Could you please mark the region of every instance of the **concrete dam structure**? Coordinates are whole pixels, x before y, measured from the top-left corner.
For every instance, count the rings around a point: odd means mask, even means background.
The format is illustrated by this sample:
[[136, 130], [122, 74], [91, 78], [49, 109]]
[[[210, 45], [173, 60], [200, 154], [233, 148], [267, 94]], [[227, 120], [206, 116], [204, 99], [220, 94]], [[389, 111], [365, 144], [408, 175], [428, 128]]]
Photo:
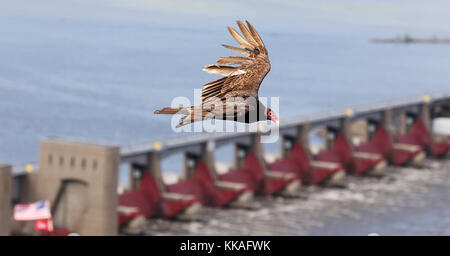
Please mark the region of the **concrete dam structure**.
[[[72, 233], [83, 235], [117, 235], [123, 233], [141, 233], [142, 220], [167, 219], [177, 225], [177, 219], [196, 220], [203, 217], [201, 213], [213, 208], [220, 212], [224, 207], [245, 209], [251, 206], [255, 198], [289, 198], [298, 196], [298, 188], [304, 186], [338, 186], [349, 176], [383, 175], [383, 170], [390, 166], [420, 165], [426, 156], [439, 159], [448, 157], [450, 142], [447, 134], [432, 134], [433, 119], [450, 117], [450, 91], [406, 99], [358, 106], [284, 120], [279, 127], [281, 146], [279, 154], [266, 154], [260, 140], [262, 132], [209, 133], [122, 147], [111, 145], [64, 138], [45, 138], [40, 144], [39, 162], [20, 166], [0, 165], [0, 235], [43, 235], [33, 230], [33, 222], [19, 222], [13, 220], [13, 208], [15, 204], [45, 200], [50, 200], [55, 231], [51, 235], [62, 235]], [[181, 178], [170, 184], [164, 181], [164, 171], [160, 161], [174, 154], [184, 154], [184, 172]], [[214, 159], [215, 150], [225, 145], [234, 145], [234, 162], [225, 167]], [[117, 193], [119, 166], [126, 163], [130, 166], [130, 183], [122, 194]], [[313, 132], [321, 135], [324, 141], [323, 146], [319, 151], [312, 150], [308, 137]]]

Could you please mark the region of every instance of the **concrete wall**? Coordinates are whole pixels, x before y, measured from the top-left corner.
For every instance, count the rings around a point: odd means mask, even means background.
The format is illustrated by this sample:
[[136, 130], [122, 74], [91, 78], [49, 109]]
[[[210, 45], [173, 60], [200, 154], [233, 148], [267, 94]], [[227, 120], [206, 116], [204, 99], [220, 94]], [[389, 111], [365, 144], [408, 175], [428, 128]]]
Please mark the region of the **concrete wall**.
[[10, 235], [11, 223], [12, 209], [11, 202], [12, 194], [11, 196], [12, 190], [12, 180], [11, 167], [7, 165], [0, 164], [0, 236]]
[[351, 128], [352, 142], [357, 145], [368, 142], [369, 138], [368, 129], [368, 125], [367, 121], [363, 119], [364, 120], [358, 120], [354, 122], [351, 124]]
[[81, 235], [117, 235], [117, 183], [120, 158], [120, 152], [118, 147], [91, 144], [59, 140], [48, 139], [42, 141], [40, 148], [39, 169], [36, 190], [37, 199], [48, 199], [54, 204], [57, 195], [61, 188], [64, 187], [63, 194], [60, 198], [55, 214], [55, 226], [60, 224]]
[[88, 184], [82, 182], [71, 181], [63, 183], [64, 187], [64, 192], [61, 197], [58, 203], [57, 207], [53, 216], [54, 225], [57, 226], [65, 227], [70, 230], [77, 230], [80, 224], [80, 220], [84, 217], [85, 212], [89, 209], [89, 188]]

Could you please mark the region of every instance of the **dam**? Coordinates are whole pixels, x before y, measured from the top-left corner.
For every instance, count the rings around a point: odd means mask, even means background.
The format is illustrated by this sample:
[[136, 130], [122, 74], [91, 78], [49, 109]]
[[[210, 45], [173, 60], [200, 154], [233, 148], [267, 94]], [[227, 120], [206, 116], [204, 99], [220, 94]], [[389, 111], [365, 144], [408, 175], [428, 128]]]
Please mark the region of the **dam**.
[[[421, 179], [427, 175], [438, 184], [447, 186], [449, 139], [447, 134], [433, 134], [432, 123], [450, 117], [450, 91], [403, 99], [367, 104], [285, 119], [279, 127], [281, 146], [278, 154], [266, 154], [260, 140], [264, 132], [208, 133], [121, 147], [114, 145], [74, 139], [49, 137], [41, 141], [38, 162], [21, 166], [1, 165], [0, 182], [3, 191], [1, 195], [0, 230], [2, 235], [38, 235], [31, 222], [17, 222], [11, 217], [14, 204], [39, 200], [50, 200], [55, 230], [51, 235], [75, 233], [82, 235], [152, 234], [225, 234], [260, 234], [284, 235], [303, 234], [294, 223], [300, 227], [321, 226], [318, 219], [329, 206], [331, 213], [354, 214], [343, 206], [347, 203], [367, 204], [371, 200], [380, 201], [380, 195], [388, 195], [390, 190], [399, 189], [398, 194], [409, 186], [414, 186], [413, 178]], [[174, 180], [168, 182], [161, 164], [162, 159], [180, 153], [184, 158], [184, 173]], [[214, 152], [223, 145], [234, 145], [233, 163], [216, 163]], [[117, 192], [119, 165], [128, 164], [130, 179], [124, 191]], [[311, 147], [308, 136], [312, 133], [320, 134], [324, 144], [318, 150]], [[375, 185], [381, 191], [377, 197], [361, 191]], [[394, 186], [391, 179], [401, 181], [404, 176], [407, 181]], [[300, 217], [303, 213], [312, 218], [292, 218], [285, 215]], [[251, 218], [256, 224], [246, 224]]]

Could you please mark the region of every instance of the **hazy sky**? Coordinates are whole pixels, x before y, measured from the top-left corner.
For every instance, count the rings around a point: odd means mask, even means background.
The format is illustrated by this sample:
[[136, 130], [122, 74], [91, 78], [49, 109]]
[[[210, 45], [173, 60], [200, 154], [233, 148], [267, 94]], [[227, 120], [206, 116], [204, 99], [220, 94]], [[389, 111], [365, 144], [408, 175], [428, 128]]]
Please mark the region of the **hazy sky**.
[[405, 0], [391, 1], [387, 0], [375, 1], [354, 1], [346, 0], [326, 1], [322, 0], [306, 1], [282, 0], [273, 1], [269, 0], [252, 0], [248, 1], [226, 0], [172, 0], [101, 0], [91, 1], [67, 0], [63, 1], [53, 0], [20, 0], [2, 0], [0, 4], [0, 18], [11, 17], [26, 17], [78, 19], [103, 19], [119, 21], [123, 19], [139, 22], [151, 20], [158, 23], [192, 26], [199, 23], [222, 24], [227, 24], [234, 19], [250, 19], [255, 23], [262, 24], [267, 28], [275, 29], [283, 25], [291, 28], [311, 27], [312, 22], [315, 29], [326, 29], [333, 26], [336, 31], [343, 31], [356, 28], [395, 33], [435, 34], [440, 33], [449, 33], [450, 29], [449, 1], [427, 1]]

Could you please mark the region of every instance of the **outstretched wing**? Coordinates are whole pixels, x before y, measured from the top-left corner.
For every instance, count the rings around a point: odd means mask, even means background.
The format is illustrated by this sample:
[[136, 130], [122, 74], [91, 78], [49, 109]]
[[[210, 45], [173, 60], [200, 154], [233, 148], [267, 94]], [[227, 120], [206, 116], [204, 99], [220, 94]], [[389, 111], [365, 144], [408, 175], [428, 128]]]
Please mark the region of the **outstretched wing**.
[[259, 87], [265, 76], [270, 70], [270, 63], [267, 50], [259, 35], [250, 23], [246, 21], [248, 28], [240, 21], [236, 21], [244, 37], [241, 36], [237, 31], [230, 27], [228, 29], [233, 38], [239, 43], [239, 47], [224, 45], [223, 46], [228, 49], [244, 55], [246, 57], [238, 56], [220, 57], [216, 64], [204, 66], [203, 70], [212, 73], [224, 75], [224, 77], [204, 85], [202, 91], [202, 101], [204, 102], [211, 98], [216, 97], [221, 99], [231, 97], [257, 97]]

